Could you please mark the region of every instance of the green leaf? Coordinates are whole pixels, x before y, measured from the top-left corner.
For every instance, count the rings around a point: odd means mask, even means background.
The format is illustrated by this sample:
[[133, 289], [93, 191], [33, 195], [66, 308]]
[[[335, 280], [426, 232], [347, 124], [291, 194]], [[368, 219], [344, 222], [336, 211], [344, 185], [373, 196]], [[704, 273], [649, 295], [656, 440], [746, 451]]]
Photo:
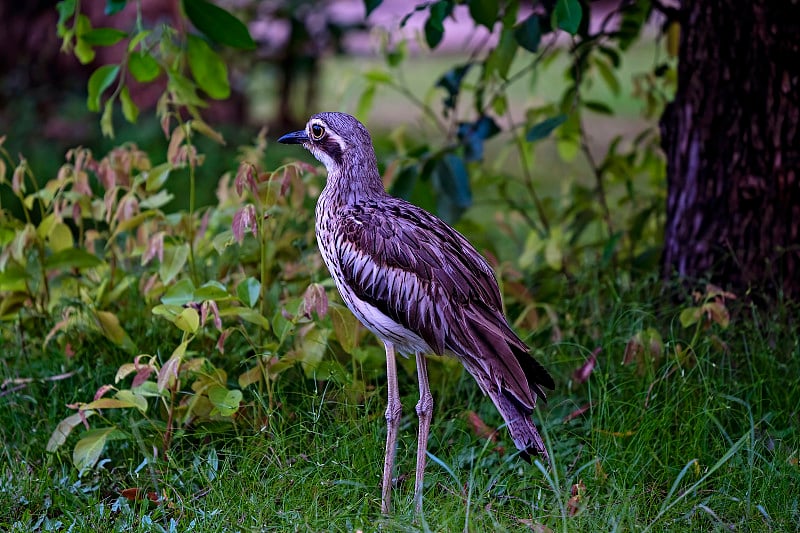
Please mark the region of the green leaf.
[[368, 84], [360, 96], [356, 107], [355, 114], [356, 118], [366, 123], [366, 120], [373, 104], [374, 97], [376, 93], [376, 86], [373, 84]]
[[140, 43], [145, 39], [152, 34], [152, 30], [141, 30], [136, 33], [130, 40], [127, 47], [128, 52], [133, 52]]
[[164, 260], [159, 267], [159, 274], [163, 283], [167, 284], [173, 280], [185, 265], [188, 259], [190, 250], [187, 242], [181, 245], [165, 247], [164, 254]]
[[545, 261], [549, 267], [555, 271], [559, 271], [562, 269], [564, 240], [563, 232], [560, 227], [553, 227], [546, 241], [544, 249]]
[[74, 16], [75, 12], [76, 0], [61, 0], [56, 6], [58, 13], [58, 19], [57, 24], [60, 28], [64, 26], [66, 22], [70, 17]]
[[229, 12], [205, 0], [183, 0], [184, 12], [197, 29], [214, 41], [223, 44], [236, 48], [250, 50], [255, 49], [256, 46], [247, 28], [242, 22]]
[[224, 300], [229, 298], [230, 296], [224, 284], [215, 280], [210, 280], [194, 291], [194, 301], [200, 302], [207, 300]]
[[343, 350], [347, 353], [352, 353], [357, 346], [359, 328], [360, 324], [357, 318], [344, 306], [332, 303], [329, 306], [329, 312], [331, 317], [335, 335]]
[[110, 87], [119, 74], [120, 65], [104, 65], [95, 70], [91, 76], [88, 83], [88, 91], [87, 106], [90, 111], [96, 112], [100, 110], [101, 96], [104, 91]]
[[193, 35], [188, 35], [188, 60], [190, 69], [195, 80], [201, 89], [214, 99], [224, 99], [230, 97], [230, 88], [227, 67], [219, 56], [208, 44], [204, 39]]
[[168, 163], [164, 163], [150, 169], [147, 173], [146, 184], [145, 188], [147, 192], [152, 192], [159, 189], [166, 181], [173, 167]]
[[597, 113], [608, 115], [613, 115], [613, 111], [611, 107], [603, 102], [591, 100], [584, 100], [583, 105], [588, 109]]
[[106, 337], [117, 345], [122, 345], [128, 337], [127, 334], [121, 325], [118, 317], [113, 313], [106, 311], [96, 311], [95, 314], [101, 330]]
[[82, 38], [78, 37], [74, 48], [74, 52], [80, 63], [85, 65], [91, 63], [94, 59], [96, 54], [93, 48], [85, 41]]
[[5, 270], [0, 272], [0, 291], [17, 292], [27, 292], [28, 289], [26, 281], [30, 279], [33, 276], [23, 268], [16, 265], [7, 265]]
[[597, 58], [593, 63], [601, 77], [614, 95], [619, 95], [620, 91], [620, 84], [616, 75], [609, 64], [604, 59]]
[[372, 69], [364, 73], [365, 79], [371, 82], [378, 83], [392, 83], [392, 77], [390, 73], [380, 69]]
[[190, 279], [186, 278], [179, 281], [169, 288], [166, 293], [162, 296], [161, 301], [164, 304], [168, 306], [181, 306], [190, 302], [193, 300], [195, 289], [193, 284]]
[[174, 323], [178, 328], [187, 333], [196, 333], [200, 325], [199, 321], [200, 321], [199, 313], [193, 308], [189, 307], [186, 308], [175, 318]]
[[48, 240], [51, 248], [55, 253], [69, 249], [73, 249], [74, 244], [72, 232], [66, 224], [62, 222], [57, 222], [53, 224], [48, 233]]
[[127, 389], [123, 389], [118, 391], [114, 396], [115, 398], [129, 403], [143, 413], [147, 411], [148, 406], [146, 398], [140, 394]]
[[512, 63], [518, 47], [514, 35], [515, 32], [509, 29], [504, 29], [501, 33], [499, 41], [496, 47], [490, 54], [486, 62], [486, 69], [490, 72], [496, 72], [502, 79], [507, 79], [509, 70]]
[[148, 197], [139, 203], [139, 207], [143, 209], [159, 209], [171, 201], [174, 197], [174, 195], [166, 190], [161, 190], [154, 195]]
[[582, 16], [582, 9], [579, 0], [557, 0], [553, 15], [556, 21], [555, 26], [562, 29], [572, 35], [576, 35]]
[[110, 16], [119, 13], [126, 6], [127, 0], [106, 0], [106, 6], [104, 12], [106, 16]]
[[73, 269], [94, 268], [104, 263], [101, 259], [81, 248], [68, 248], [53, 254], [45, 259], [45, 269]]
[[490, 31], [491, 31], [497, 19], [499, 11], [499, 6], [497, 0], [469, 0], [468, 4], [470, 15], [476, 23], [484, 26]]
[[174, 323], [174, 320], [180, 313], [184, 309], [182, 305], [172, 304], [160, 304], [153, 307], [152, 314], [156, 316], [161, 316]]
[[105, 102], [104, 107], [100, 122], [102, 134], [106, 137], [112, 138], [114, 137], [113, 120], [113, 111], [114, 99], [113, 97]]
[[138, 108], [131, 98], [128, 87], [126, 85], [120, 93], [120, 100], [124, 117], [131, 123], [136, 123], [138, 118], [139, 110]]
[[126, 32], [113, 28], [95, 28], [80, 36], [84, 41], [90, 45], [97, 46], [110, 46], [117, 43], [127, 36]]
[[514, 36], [517, 43], [526, 50], [533, 53], [537, 51], [541, 38], [541, 31], [539, 17], [537, 14], [532, 14], [526, 19], [514, 28]]
[[679, 320], [682, 326], [686, 328], [697, 323], [700, 319], [702, 315], [702, 311], [700, 307], [690, 307], [682, 310], [679, 316]]
[[364, 0], [365, 8], [366, 12], [364, 17], [369, 17], [372, 11], [373, 11], [382, 4], [382, 0]]
[[557, 151], [561, 159], [566, 162], [573, 161], [579, 152], [580, 146], [578, 142], [575, 138], [568, 137], [557, 139], [556, 144]]
[[231, 308], [220, 309], [219, 313], [221, 317], [227, 317], [232, 316], [240, 318], [245, 321], [259, 326], [268, 332], [270, 329], [270, 324], [268, 320], [256, 310], [254, 309], [242, 307], [229, 307]]
[[236, 290], [238, 298], [244, 304], [251, 308], [257, 303], [260, 295], [261, 283], [253, 277], [249, 277], [239, 283]]
[[430, 7], [430, 14], [424, 25], [424, 30], [426, 42], [431, 50], [435, 49], [440, 43], [443, 37], [444, 31], [443, 21], [450, 13], [452, 9], [452, 4], [446, 0], [439, 0]]
[[301, 356], [300, 361], [306, 377], [310, 378], [314, 376], [316, 368], [319, 366], [327, 349], [330, 330], [317, 327], [308, 332], [301, 342]]
[[[650, 15], [652, 8], [652, 2], [631, 2], [623, 7], [621, 15], [622, 15], [619, 29], [614, 36], [618, 39], [620, 49], [624, 51], [628, 49], [637, 39]], [[669, 29], [667, 32], [669, 40]]]
[[564, 123], [568, 117], [564, 113], [547, 119], [534, 125], [526, 134], [526, 140], [530, 142], [534, 142], [547, 137], [558, 127]]
[[232, 416], [238, 409], [243, 396], [241, 390], [229, 390], [224, 387], [217, 385], [213, 385], [208, 388], [208, 397], [215, 409], [211, 414], [215, 414], [215, 411], [223, 416]]
[[161, 71], [161, 67], [153, 56], [147, 52], [142, 51], [140, 52], [132, 52], [128, 57], [128, 69], [137, 81], [144, 83], [150, 82], [157, 78]]
[[87, 432], [85, 437], [78, 441], [73, 451], [73, 461], [80, 474], [83, 474], [85, 470], [94, 466], [98, 461], [107, 441], [108, 437], [116, 428], [110, 427]]

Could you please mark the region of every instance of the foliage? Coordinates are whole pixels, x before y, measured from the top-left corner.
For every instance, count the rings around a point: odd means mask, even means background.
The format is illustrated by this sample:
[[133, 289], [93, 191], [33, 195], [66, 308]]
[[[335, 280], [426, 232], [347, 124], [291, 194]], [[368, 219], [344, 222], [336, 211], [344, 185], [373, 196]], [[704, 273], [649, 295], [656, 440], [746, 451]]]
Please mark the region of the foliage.
[[[308, 185], [316, 170], [293, 162], [268, 173], [261, 166], [267, 144], [263, 131], [252, 146], [242, 147], [238, 172], [219, 179], [216, 207], [195, 210], [196, 176], [205, 161], [196, 144], [200, 135], [222, 143], [222, 136], [205, 123], [197, 111], [204, 103], [177, 67], [186, 59], [198, 85], [211, 97], [215, 96], [192, 63], [195, 59], [208, 68], [208, 56], [193, 59], [197, 46], [210, 53], [204, 41], [189, 35], [171, 68], [140, 51], [140, 60], [164, 70], [170, 78], [157, 112], [169, 145], [163, 162], [156, 164], [133, 144], [122, 144], [98, 160], [88, 149], [72, 149], [56, 177], [40, 187], [27, 162], [2, 151], [0, 183], [10, 189], [22, 208], [18, 218], [11, 209], [2, 210], [0, 269], [0, 318], [13, 323], [46, 349], [54, 344], [70, 357], [83, 358], [101, 336], [129, 358], [116, 373], [113, 384], [99, 385], [91, 401], [69, 404], [76, 412], [57, 425], [46, 448], [52, 452], [64, 445], [75, 427], [86, 427], [73, 447], [73, 462], [82, 473], [95, 466], [108, 443], [137, 442], [169, 455], [176, 436], [188, 436], [200, 426], [225, 422], [261, 427], [274, 408], [273, 387], [280, 373], [301, 364], [306, 376], [345, 381], [356, 391], [365, 391], [356, 365], [367, 362], [371, 351], [357, 346], [360, 331], [356, 319], [334, 303], [329, 307], [326, 288], [311, 279], [320, 276], [321, 262], [312, 255], [312, 204], [318, 190]], [[76, 3], [60, 3], [60, 31], [79, 57], [89, 46], [116, 44], [123, 33], [87, 28]], [[173, 197], [164, 188], [172, 174], [185, 168], [190, 175], [189, 212], [166, 213], [162, 209]], [[90, 108], [121, 72], [117, 64], [98, 67], [89, 82]], [[153, 327], [161, 330], [164, 319], [175, 326], [144, 347], [127, 325], [142, 323], [141, 315], [152, 316]], [[201, 30], [210, 24], [205, 10], [226, 22], [215, 5], [193, 0], [186, 14]], [[126, 62], [153, 32], [137, 27]], [[248, 386], [259, 399], [264, 392], [268, 398], [266, 415], [260, 402], [242, 405]], [[170, 48], [177, 33], [165, 27], [158, 50]], [[248, 356], [249, 367], [239, 371], [224, 355]], [[125, 92], [124, 75], [106, 106], [108, 116], [115, 97]], [[338, 346], [340, 358], [322, 360], [331, 342]], [[212, 69], [217, 83], [227, 82], [224, 69]], [[231, 45], [242, 45], [243, 36], [227, 35]], [[12, 331], [4, 329], [4, 338], [11, 340]], [[105, 426], [90, 427], [101, 418]], [[75, 26], [63, 26], [72, 17]]]
[[[204, 127], [198, 109], [207, 105], [197, 90], [201, 90], [211, 99], [225, 99], [231, 94], [227, 66], [210, 44], [217, 43], [245, 50], [255, 49], [255, 44], [243, 23], [227, 11], [205, 0], [183, 0], [181, 5], [187, 18], [202, 35], [197, 35], [181, 31], [182, 25], [147, 28], [143, 24], [140, 3], [136, 2], [137, 15], [129, 32], [109, 27], [93, 27], [89, 17], [80, 12], [80, 0], [62, 0], [58, 5], [58, 35], [63, 39], [62, 50], [74, 53], [81, 63], [90, 64], [95, 58], [95, 48], [127, 43], [125, 54], [119, 64], [108, 64], [98, 67], [89, 78], [87, 106], [91, 112], [103, 109], [101, 123], [103, 134], [114, 137], [113, 110], [118, 100], [125, 119], [132, 123], [137, 122], [139, 110], [130, 95], [129, 85], [131, 75], [138, 83], [153, 84], [163, 76], [167, 79], [166, 88], [158, 105], [161, 117], [168, 116], [167, 109], [185, 109], [191, 113], [197, 127]], [[125, 7], [127, 0], [109, 0], [106, 5], [106, 14], [115, 14]], [[104, 103], [103, 96], [111, 89]], [[167, 125], [162, 125], [166, 135]]]

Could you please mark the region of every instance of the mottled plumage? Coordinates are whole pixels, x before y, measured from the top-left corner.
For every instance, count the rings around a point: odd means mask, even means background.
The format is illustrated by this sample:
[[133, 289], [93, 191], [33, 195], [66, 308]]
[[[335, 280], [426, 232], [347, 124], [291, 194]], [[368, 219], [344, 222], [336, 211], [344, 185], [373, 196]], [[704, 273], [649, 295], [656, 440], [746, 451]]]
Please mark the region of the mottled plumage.
[[396, 387], [395, 351], [416, 356], [420, 383], [420, 434], [415, 501], [420, 510], [428, 426], [433, 405], [427, 382], [424, 353], [451, 354], [461, 361], [504, 418], [515, 444], [526, 460], [533, 453], [547, 457], [546, 449], [530, 417], [538, 397], [545, 399], [544, 388], [555, 388], [551, 376], [528, 354], [528, 348], [512, 330], [502, 312], [501, 296], [492, 268], [462, 235], [428, 212], [384, 192], [369, 133], [357, 119], [343, 113], [322, 113], [312, 116], [305, 130], [282, 136], [280, 142], [301, 144], [326, 166], [329, 178], [316, 207], [316, 229], [319, 248], [344, 301], [361, 322], [386, 344], [389, 393], [387, 451], [383, 484], [383, 512], [388, 512], [395, 442], [400, 410]]

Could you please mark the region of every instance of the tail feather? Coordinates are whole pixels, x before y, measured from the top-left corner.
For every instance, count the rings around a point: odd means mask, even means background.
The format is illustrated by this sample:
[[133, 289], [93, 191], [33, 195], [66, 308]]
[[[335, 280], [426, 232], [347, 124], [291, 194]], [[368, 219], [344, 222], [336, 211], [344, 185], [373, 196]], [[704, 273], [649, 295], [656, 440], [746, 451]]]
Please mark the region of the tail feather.
[[547, 461], [548, 455], [545, 445], [531, 418], [537, 398], [545, 399], [545, 389], [555, 389], [554, 381], [547, 371], [527, 352], [527, 347], [510, 328], [502, 317], [492, 316], [484, 310], [477, 312], [475, 307], [463, 315], [465, 327], [459, 331], [459, 338], [450, 337], [447, 348], [459, 357], [467, 370], [475, 379], [483, 392], [489, 396], [505, 421], [512, 438], [522, 457], [530, 463], [532, 455], [538, 455]]
[[496, 391], [488, 393], [490, 397], [505, 421], [510, 434], [516, 446], [520, 451], [520, 456], [530, 463], [532, 456], [539, 455], [545, 463], [549, 458], [544, 442], [531, 418], [531, 413], [523, 410], [500, 391], [499, 395]]

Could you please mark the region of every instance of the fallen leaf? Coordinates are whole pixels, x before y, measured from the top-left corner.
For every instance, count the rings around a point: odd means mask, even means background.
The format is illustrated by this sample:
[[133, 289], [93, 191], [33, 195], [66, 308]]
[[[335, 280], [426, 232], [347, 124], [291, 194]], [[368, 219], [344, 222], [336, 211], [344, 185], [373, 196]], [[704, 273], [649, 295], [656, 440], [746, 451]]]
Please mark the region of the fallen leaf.
[[573, 372], [572, 377], [577, 384], [581, 384], [587, 381], [594, 369], [598, 355], [602, 349], [601, 347], [597, 347], [592, 353], [591, 355], [584, 364]]
[[478, 414], [473, 411], [468, 411], [466, 414], [468, 424], [477, 437], [488, 440], [492, 442], [497, 442], [496, 430], [487, 425], [479, 416]]
[[564, 419], [562, 423], [567, 423], [573, 419], [579, 417], [591, 408], [594, 402], [590, 402], [584, 404], [567, 415]]

